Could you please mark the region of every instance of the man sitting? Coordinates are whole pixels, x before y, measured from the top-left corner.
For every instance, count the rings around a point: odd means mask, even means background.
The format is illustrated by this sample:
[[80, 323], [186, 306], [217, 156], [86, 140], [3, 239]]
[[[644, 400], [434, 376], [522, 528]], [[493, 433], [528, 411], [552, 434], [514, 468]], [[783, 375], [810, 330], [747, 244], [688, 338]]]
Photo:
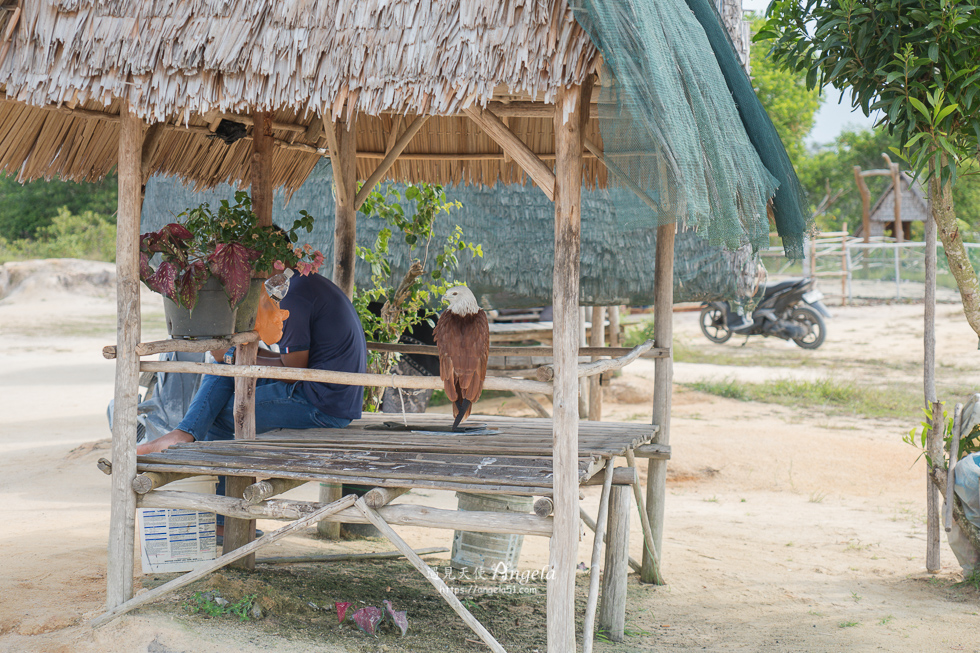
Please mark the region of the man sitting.
[[[367, 352], [363, 329], [353, 304], [336, 285], [318, 273], [306, 276], [294, 275], [280, 307], [290, 312], [284, 323], [278, 354], [259, 349], [257, 364], [264, 365], [365, 373]], [[317, 382], [258, 379], [255, 395], [256, 433], [282, 428], [301, 429], [312, 428], [342, 428], [361, 416], [363, 387]], [[161, 451], [175, 444], [194, 441], [229, 440], [234, 438], [234, 378], [205, 375], [183, 419], [172, 432], [138, 447], [137, 454], [142, 455]], [[219, 362], [233, 352], [233, 348], [227, 351], [211, 352]]]

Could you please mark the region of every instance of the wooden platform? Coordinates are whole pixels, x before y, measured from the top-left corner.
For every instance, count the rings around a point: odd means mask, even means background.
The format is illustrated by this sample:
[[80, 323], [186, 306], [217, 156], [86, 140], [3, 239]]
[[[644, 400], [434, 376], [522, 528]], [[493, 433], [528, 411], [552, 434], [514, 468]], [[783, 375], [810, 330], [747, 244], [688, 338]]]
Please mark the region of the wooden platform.
[[[546, 496], [552, 495], [552, 421], [548, 419], [472, 416], [467, 422], [478, 422], [500, 432], [492, 435], [422, 434], [401, 430], [385, 430], [384, 422], [403, 423], [401, 414], [370, 414], [343, 429], [280, 430], [259, 435], [256, 440], [197, 442], [172, 447], [164, 452], [138, 457], [138, 471], [149, 471], [299, 479], [313, 481], [395, 487], [425, 488]], [[647, 424], [582, 421], [579, 428], [578, 476], [581, 484], [602, 468], [602, 461], [652, 441], [657, 427]], [[407, 414], [408, 423], [426, 428], [451, 426], [451, 416], [435, 414]]]

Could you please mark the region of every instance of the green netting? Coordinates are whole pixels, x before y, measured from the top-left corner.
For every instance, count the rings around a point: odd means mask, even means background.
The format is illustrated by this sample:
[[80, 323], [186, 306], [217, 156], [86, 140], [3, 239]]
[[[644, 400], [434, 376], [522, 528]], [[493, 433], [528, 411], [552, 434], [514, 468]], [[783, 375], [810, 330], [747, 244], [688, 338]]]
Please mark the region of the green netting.
[[[757, 249], [768, 245], [768, 219], [766, 206], [780, 181], [768, 171], [746, 131], [719, 62], [738, 59], [729, 41], [714, 49], [700, 22], [684, 0], [661, 0], [641, 3], [628, 0], [570, 0], [577, 19], [603, 53], [602, 87], [599, 116], [604, 151], [615, 183], [639, 191], [646, 201], [634, 212], [618, 212], [626, 227], [642, 224], [676, 222], [699, 233], [709, 244], [736, 248], [747, 244]], [[805, 208], [800, 201], [781, 201], [777, 208], [777, 223], [791, 253], [801, 255]], [[781, 149], [771, 123], [745, 123], [760, 133], [759, 143], [772, 150], [769, 131]], [[704, 0], [694, 0], [704, 23], [724, 32], [716, 13], [708, 18], [699, 6]], [[778, 168], [784, 185], [799, 187], [791, 168]], [[743, 103], [758, 102], [749, 86], [751, 97], [735, 98]]]
[[[552, 298], [554, 243], [554, 205], [534, 184], [487, 187], [460, 186], [447, 189], [448, 198], [462, 202], [463, 208], [438, 217], [435, 237], [441, 239], [458, 223], [464, 230], [466, 241], [482, 244], [485, 255], [481, 260], [464, 257], [455, 278], [468, 284], [487, 307], [504, 308], [550, 305]], [[629, 190], [615, 188], [582, 192], [581, 301], [582, 305], [652, 305], [657, 228], [648, 221], [627, 231], [621, 228], [625, 218], [642, 210], [643, 202]], [[756, 277], [756, 259], [746, 247], [736, 252], [708, 244], [695, 232], [680, 232], [675, 241], [674, 301], [679, 302], [724, 299], [744, 300], [752, 294]], [[286, 205], [280, 192], [274, 202], [274, 222], [288, 227], [301, 209], [315, 216], [315, 228], [308, 241], [332, 260], [334, 212], [329, 162], [323, 161]], [[232, 197], [234, 190], [230, 185], [196, 194], [173, 178], [154, 177], [148, 182], [142, 217], [142, 232], [158, 229], [188, 207]], [[381, 221], [358, 214], [357, 244], [370, 247], [382, 226]], [[394, 277], [398, 279], [408, 264], [408, 252], [403, 243], [393, 238]], [[370, 270], [360, 261], [355, 269], [356, 284], [368, 285]]]

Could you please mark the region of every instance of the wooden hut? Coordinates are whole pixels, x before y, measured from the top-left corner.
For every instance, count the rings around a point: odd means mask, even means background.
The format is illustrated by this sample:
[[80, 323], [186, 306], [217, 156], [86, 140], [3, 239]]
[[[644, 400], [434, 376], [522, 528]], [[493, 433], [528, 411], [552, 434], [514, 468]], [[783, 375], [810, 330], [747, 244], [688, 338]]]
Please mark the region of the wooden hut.
[[[900, 211], [904, 241], [912, 240], [911, 229], [913, 222], [925, 222], [930, 216], [927, 194], [918, 182], [913, 182], [912, 176], [902, 171], [899, 178], [900, 192]], [[890, 236], [895, 238], [895, 201], [896, 197], [894, 185], [890, 185], [871, 208], [869, 215], [870, 232], [868, 236], [875, 237]], [[863, 236], [863, 226], [859, 225], [854, 235]]]
[[[138, 246], [142, 188], [151, 173], [172, 174], [203, 188], [219, 182], [250, 183], [255, 212], [268, 225], [273, 188], [297, 189], [323, 155], [331, 159], [337, 191], [333, 277], [349, 293], [353, 280], [356, 208], [382, 178], [491, 185], [532, 180], [554, 204], [554, 382], [496, 379], [502, 388], [529, 384], [554, 396], [554, 419], [546, 424], [546, 453], [532, 460], [554, 504], [554, 517], [524, 516], [525, 531], [551, 536], [547, 621], [549, 651], [575, 651], [574, 581], [579, 527], [578, 485], [594, 475], [602, 479], [604, 507], [614, 482], [611, 458], [625, 450], [631, 462], [636, 441], [654, 441], [648, 479], [643, 579], [657, 578], [670, 421], [672, 268], [675, 221], [700, 230], [712, 242], [734, 245], [768, 236], [767, 200], [786, 241], [801, 247], [805, 224], [792, 169], [708, 0], [666, 0], [656, 3], [609, 2], [570, 7], [565, 0], [330, 2], [97, 0], [4, 0], [0, 7], [0, 168], [25, 180], [56, 175], [73, 180], [98, 179], [117, 166], [119, 185], [117, 256], [118, 339], [106, 353], [116, 358], [107, 613], [100, 623], [158, 594], [133, 595], [134, 527], [139, 470], [134, 439], [139, 371], [202, 371], [236, 376], [238, 438], [246, 444], [255, 437], [250, 393], [256, 377], [291, 378], [289, 369], [254, 367], [255, 335], [239, 334], [236, 365], [229, 367], [139, 361], [142, 354], [188, 346], [170, 341], [150, 346], [140, 343]], [[615, 360], [578, 366], [580, 193], [582, 186], [605, 186], [613, 176], [644, 199], [659, 225], [655, 277], [656, 367], [653, 420], [641, 436], [618, 448], [580, 452], [577, 379], [616, 366]], [[367, 500], [347, 498], [299, 515], [299, 519], [265, 539], [351, 509], [378, 526], [399, 546], [405, 545]], [[220, 559], [245, 555], [261, 543], [248, 543], [250, 509], [213, 500], [211, 506], [237, 519], [226, 528], [226, 541], [244, 545]], [[426, 380], [299, 369], [309, 380], [424, 388]], [[446, 599], [494, 651], [504, 650], [450, 592]], [[224, 120], [244, 125], [247, 137], [228, 144], [215, 134]], [[597, 532], [589, 606], [593, 616], [601, 535]], [[412, 485], [413, 479], [378, 478], [379, 488]], [[591, 649], [593, 625], [587, 612], [584, 646]], [[608, 433], [634, 433], [625, 425], [603, 424]], [[602, 59], [616, 79], [596, 77]], [[244, 490], [251, 482], [239, 470], [235, 486]], [[601, 133], [597, 112], [612, 119]], [[422, 571], [429, 569], [413, 554], [407, 555]], [[152, 487], [163, 475], [142, 478]], [[306, 472], [293, 478], [324, 478]]]

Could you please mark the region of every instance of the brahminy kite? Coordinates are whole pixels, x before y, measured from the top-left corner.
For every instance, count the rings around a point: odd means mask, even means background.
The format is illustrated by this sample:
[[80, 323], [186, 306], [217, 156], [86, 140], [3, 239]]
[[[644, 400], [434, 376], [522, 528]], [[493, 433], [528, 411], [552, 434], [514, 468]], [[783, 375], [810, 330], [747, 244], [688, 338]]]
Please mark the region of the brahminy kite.
[[440, 364], [440, 376], [443, 381], [446, 394], [453, 405], [454, 420], [453, 429], [457, 429], [461, 421], [468, 417], [473, 404], [481, 395], [486, 374], [489, 352], [489, 326], [486, 313], [480, 308], [473, 293], [466, 286], [454, 286], [445, 294], [444, 299], [449, 304], [440, 317], [433, 333], [438, 348]]

